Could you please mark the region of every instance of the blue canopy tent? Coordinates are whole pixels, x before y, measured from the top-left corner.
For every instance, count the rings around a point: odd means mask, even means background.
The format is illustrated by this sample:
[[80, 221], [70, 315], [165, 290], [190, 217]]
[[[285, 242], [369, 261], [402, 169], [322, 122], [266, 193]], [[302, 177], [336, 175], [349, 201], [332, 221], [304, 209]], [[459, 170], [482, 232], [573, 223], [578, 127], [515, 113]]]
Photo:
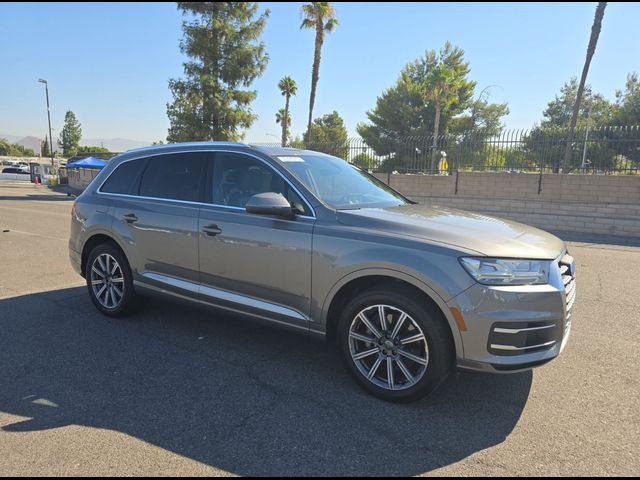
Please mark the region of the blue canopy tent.
[[66, 165], [67, 181], [67, 191], [71, 194], [80, 194], [107, 164], [106, 161], [93, 157], [88, 157], [70, 162]]
[[82, 159], [71, 162], [66, 165], [66, 169], [75, 168], [94, 168], [101, 169], [108, 164], [106, 161], [93, 157], [87, 157]]

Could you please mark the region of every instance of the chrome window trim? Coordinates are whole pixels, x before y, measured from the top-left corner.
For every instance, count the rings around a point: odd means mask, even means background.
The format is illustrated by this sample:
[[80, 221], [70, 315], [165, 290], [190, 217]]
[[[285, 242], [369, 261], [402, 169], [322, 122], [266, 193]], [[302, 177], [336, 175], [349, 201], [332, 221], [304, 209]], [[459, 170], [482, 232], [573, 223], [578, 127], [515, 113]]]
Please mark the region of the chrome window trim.
[[241, 211], [247, 213], [245, 208], [233, 206], [202, 202], [196, 202], [165, 198], [136, 195], [105, 192], [101, 191], [102, 187], [115, 172], [119, 168], [126, 163], [133, 161], [164, 155], [198, 152], [217, 153], [233, 153], [245, 155], [252, 157], [260, 161], [270, 168], [286, 182], [300, 197], [310, 209], [312, 215], [295, 215], [300, 218], [317, 219], [315, 210], [305, 196], [292, 184], [290, 180], [265, 160], [258, 156], [249, 152], [243, 152], [235, 150], [217, 149], [213, 150], [209, 149], [198, 150], [192, 149], [162, 153], [156, 152], [152, 154], [127, 159], [118, 164], [99, 186], [96, 190], [96, 194], [101, 195], [112, 195], [122, 197], [171, 202], [185, 204], [223, 208]]

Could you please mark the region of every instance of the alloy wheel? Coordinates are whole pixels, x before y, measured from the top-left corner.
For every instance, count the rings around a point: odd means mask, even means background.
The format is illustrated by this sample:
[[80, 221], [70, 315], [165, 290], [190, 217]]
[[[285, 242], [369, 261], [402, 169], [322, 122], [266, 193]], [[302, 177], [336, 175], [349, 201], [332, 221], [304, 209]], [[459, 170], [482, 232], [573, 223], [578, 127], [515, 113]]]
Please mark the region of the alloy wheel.
[[352, 321], [349, 332], [349, 347], [352, 360], [361, 374], [370, 382], [379, 387], [393, 391], [404, 390], [412, 387], [422, 379], [427, 370], [429, 362], [429, 351], [426, 337], [417, 323], [404, 311], [396, 307], [378, 304], [366, 308], [359, 312]]
[[114, 257], [107, 253], [102, 253], [95, 258], [91, 268], [91, 287], [95, 296], [98, 301], [104, 308], [112, 310], [118, 307], [123, 300], [125, 284], [122, 269]]

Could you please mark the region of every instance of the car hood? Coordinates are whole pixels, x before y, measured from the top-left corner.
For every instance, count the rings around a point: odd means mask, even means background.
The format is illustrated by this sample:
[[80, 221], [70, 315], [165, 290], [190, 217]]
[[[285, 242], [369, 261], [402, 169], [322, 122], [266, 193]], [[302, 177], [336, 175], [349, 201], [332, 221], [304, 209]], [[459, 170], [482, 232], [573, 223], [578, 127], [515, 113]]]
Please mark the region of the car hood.
[[338, 222], [350, 226], [417, 238], [458, 247], [492, 257], [544, 259], [555, 259], [565, 251], [565, 243], [555, 236], [537, 228], [516, 222], [461, 210], [430, 205], [413, 204], [384, 208], [366, 208], [350, 210], [338, 210], [337, 215]]

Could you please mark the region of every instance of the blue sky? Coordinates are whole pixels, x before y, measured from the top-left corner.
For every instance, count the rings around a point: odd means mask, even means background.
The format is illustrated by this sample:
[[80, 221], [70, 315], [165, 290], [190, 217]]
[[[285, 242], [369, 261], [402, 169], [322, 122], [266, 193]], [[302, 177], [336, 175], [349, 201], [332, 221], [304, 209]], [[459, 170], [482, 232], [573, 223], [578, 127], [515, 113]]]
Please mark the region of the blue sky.
[[[439, 49], [447, 39], [464, 49], [479, 89], [491, 86], [492, 101], [508, 102], [511, 113], [505, 120], [509, 128], [528, 128], [541, 118], [542, 111], [566, 80], [581, 73], [596, 3], [539, 4], [335, 3], [340, 25], [325, 41], [314, 117], [336, 110], [344, 117], [351, 136], [383, 90], [393, 85], [401, 68], [429, 49]], [[165, 138], [168, 126], [166, 104], [170, 99], [167, 80], [182, 75], [182, 57], [178, 49], [182, 18], [174, 3], [118, 4], [23, 4], [1, 3], [0, 14], [0, 133], [43, 136], [47, 128], [43, 86], [36, 81], [41, 76], [49, 81], [54, 129], [60, 131], [66, 110], [73, 110], [81, 121], [85, 138], [123, 138], [151, 141]], [[266, 73], [252, 84], [259, 94], [252, 107], [259, 117], [245, 137], [251, 141], [275, 141], [280, 131], [273, 115], [285, 103], [277, 88], [278, 79], [289, 74], [299, 83], [298, 96], [292, 100], [293, 133], [301, 134], [306, 123], [314, 33], [300, 30], [299, 3], [262, 3], [260, 8], [272, 10], [263, 37], [270, 58]], [[640, 71], [640, 3], [610, 3], [606, 10], [601, 36], [587, 81], [607, 98], [614, 98], [615, 90], [623, 87], [628, 72]]]

